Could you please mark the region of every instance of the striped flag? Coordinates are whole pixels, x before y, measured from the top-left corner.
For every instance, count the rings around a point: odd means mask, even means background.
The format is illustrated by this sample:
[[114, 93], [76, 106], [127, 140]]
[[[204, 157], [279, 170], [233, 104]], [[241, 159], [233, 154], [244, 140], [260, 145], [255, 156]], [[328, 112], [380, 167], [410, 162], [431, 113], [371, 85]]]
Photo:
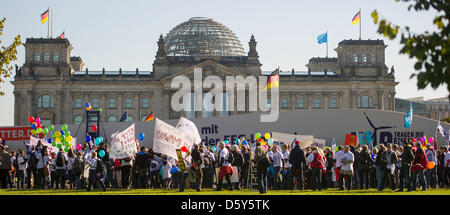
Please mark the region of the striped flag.
[[356, 24], [360, 22], [360, 12], [362, 11], [360, 11], [353, 17], [352, 21], [352, 25]]
[[277, 75], [272, 75], [269, 79], [265, 88], [262, 89], [262, 91], [267, 90], [271, 88], [278, 88], [279, 86], [279, 74], [275, 74]]
[[153, 115], [153, 112], [152, 112], [146, 117], [145, 121], [147, 121], [145, 122], [152, 121], [154, 117]]
[[43, 24], [48, 21], [49, 15], [49, 9], [48, 9], [43, 13], [41, 15], [41, 23]]
[[444, 138], [448, 145], [449, 142], [450, 144], [450, 137], [449, 132], [445, 131], [443, 127], [440, 125], [440, 121], [439, 120], [437, 128], [439, 133], [440, 133], [440, 135]]
[[65, 37], [65, 32], [64, 32], [57, 38], [60, 39], [64, 39]]

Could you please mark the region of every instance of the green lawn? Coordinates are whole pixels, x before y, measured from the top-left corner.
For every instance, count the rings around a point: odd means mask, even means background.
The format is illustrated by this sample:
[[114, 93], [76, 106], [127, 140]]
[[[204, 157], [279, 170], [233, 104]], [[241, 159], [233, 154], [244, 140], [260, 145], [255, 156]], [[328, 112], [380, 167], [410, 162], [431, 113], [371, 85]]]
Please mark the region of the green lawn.
[[[211, 189], [205, 189], [200, 192], [188, 189], [184, 192], [177, 192], [177, 190], [147, 189], [135, 189], [129, 190], [115, 189], [104, 192], [100, 190], [95, 190], [87, 193], [86, 190], [43, 190], [28, 190], [6, 189], [0, 190], [0, 195], [262, 195], [255, 191], [246, 190], [226, 191], [222, 191], [218, 192]], [[450, 189], [434, 189], [425, 191], [403, 192], [397, 192], [386, 189], [382, 192], [377, 191], [376, 189], [364, 190], [340, 191], [336, 189], [327, 189], [329, 190], [315, 191], [310, 190], [300, 191], [282, 191], [274, 190], [276, 191], [269, 190], [266, 195], [450, 195]]]

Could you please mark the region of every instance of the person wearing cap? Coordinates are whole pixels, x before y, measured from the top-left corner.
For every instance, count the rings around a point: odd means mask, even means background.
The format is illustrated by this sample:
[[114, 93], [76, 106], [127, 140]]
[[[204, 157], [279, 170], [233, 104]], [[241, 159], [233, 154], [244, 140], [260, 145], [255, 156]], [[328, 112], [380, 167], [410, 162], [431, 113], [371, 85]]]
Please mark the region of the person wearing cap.
[[[296, 185], [299, 190], [303, 191], [304, 187], [303, 186], [304, 179], [303, 181], [303, 171], [305, 167], [306, 169], [306, 159], [304, 151], [300, 148], [300, 141], [296, 141], [295, 144], [294, 148], [292, 150], [289, 155], [289, 161], [292, 166], [291, 170], [293, 175], [294, 175]], [[293, 191], [294, 187], [294, 186], [290, 187]]]
[[[437, 184], [437, 165], [436, 165], [431, 169], [426, 168], [425, 174], [426, 176], [427, 188], [436, 188]], [[426, 155], [428, 162], [434, 162], [434, 164], [437, 164], [437, 158], [435, 149], [432, 147], [430, 143], [427, 143], [426, 146], [427, 147], [426, 151]]]

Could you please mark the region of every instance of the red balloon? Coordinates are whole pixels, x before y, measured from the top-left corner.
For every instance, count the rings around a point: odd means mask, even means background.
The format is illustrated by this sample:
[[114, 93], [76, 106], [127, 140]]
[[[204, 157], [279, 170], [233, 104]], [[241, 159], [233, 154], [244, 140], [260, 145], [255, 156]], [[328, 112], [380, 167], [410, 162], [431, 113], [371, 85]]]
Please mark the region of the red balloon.
[[33, 123], [35, 119], [34, 118], [33, 116], [29, 116], [28, 120], [29, 120], [30, 123]]
[[184, 146], [182, 147], [181, 148], [182, 153], [183, 152], [187, 152], [189, 150]]
[[94, 131], [97, 131], [97, 126], [95, 125], [93, 125], [92, 128]]

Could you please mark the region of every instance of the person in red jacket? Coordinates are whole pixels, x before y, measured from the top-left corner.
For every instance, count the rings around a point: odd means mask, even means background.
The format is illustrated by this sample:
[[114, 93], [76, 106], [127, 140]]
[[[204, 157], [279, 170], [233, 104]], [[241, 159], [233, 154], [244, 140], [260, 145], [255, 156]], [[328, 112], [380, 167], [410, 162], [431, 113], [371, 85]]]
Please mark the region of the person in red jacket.
[[421, 147], [421, 143], [417, 143], [416, 146], [415, 158], [412, 164], [411, 168], [412, 178], [411, 177], [412, 183], [412, 190], [415, 191], [417, 187], [417, 184], [418, 180], [421, 185], [423, 190], [427, 189], [425, 177], [424, 172], [427, 167], [428, 161], [426, 155], [424, 151]]
[[320, 152], [318, 151], [317, 147], [312, 147], [312, 152], [307, 158], [307, 163], [310, 164], [311, 169], [312, 169], [313, 189], [314, 192], [318, 186], [319, 191], [321, 191], [321, 174], [322, 170], [324, 167], [324, 159]]

